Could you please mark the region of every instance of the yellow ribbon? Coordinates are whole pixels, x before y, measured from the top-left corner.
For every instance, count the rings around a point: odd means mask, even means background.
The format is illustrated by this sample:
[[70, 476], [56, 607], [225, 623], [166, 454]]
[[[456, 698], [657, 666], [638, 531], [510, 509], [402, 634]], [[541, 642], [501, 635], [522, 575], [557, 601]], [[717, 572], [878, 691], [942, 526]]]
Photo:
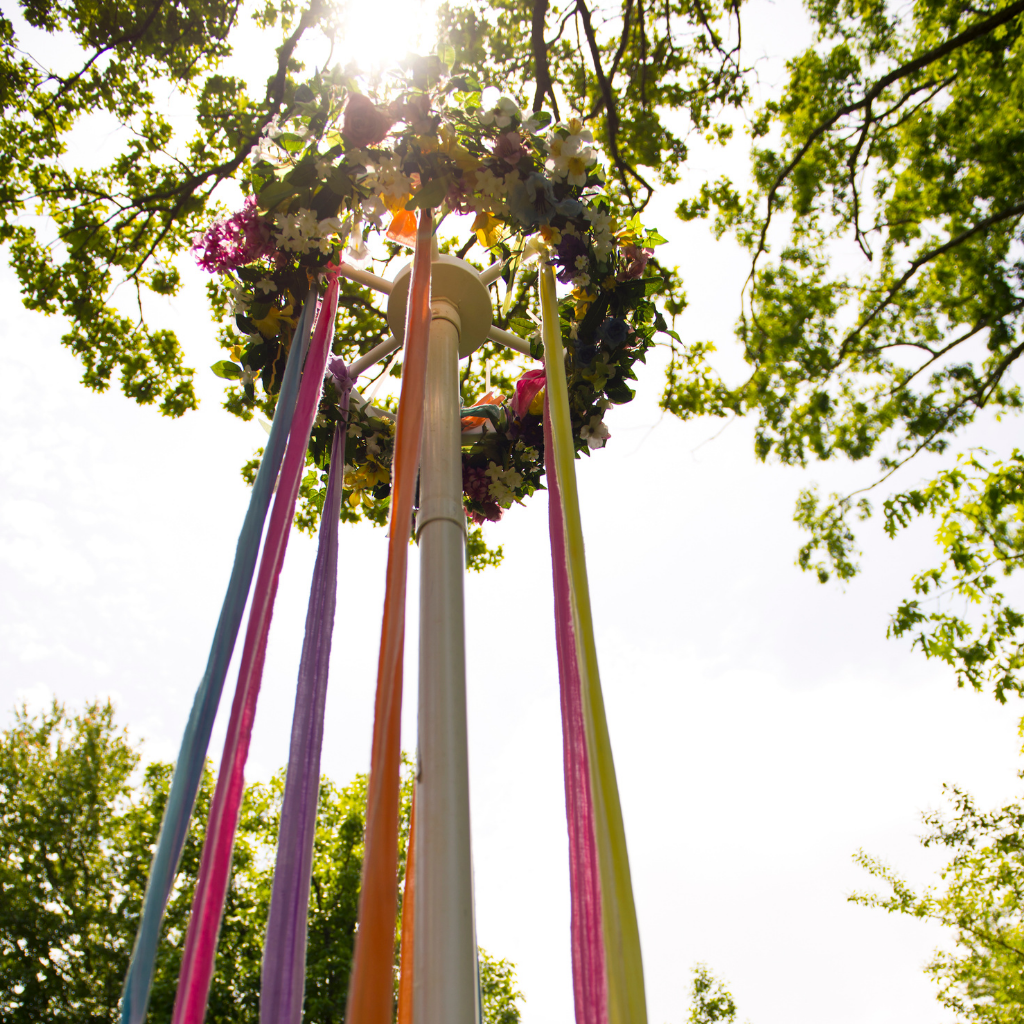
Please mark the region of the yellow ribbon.
[[546, 263], [540, 273], [542, 328], [555, 469], [562, 500], [568, 568], [593, 799], [596, 838], [602, 894], [602, 912], [608, 994], [608, 1024], [646, 1024], [647, 1016], [642, 961], [622, 814], [599, 675], [574, 464], [575, 457], [563, 350], [553, 271]]

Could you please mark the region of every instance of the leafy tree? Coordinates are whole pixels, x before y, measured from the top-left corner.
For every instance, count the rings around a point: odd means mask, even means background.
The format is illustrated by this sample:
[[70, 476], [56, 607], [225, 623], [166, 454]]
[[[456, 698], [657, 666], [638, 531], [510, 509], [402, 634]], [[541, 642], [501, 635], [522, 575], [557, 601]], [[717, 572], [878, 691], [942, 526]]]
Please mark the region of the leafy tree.
[[734, 999], [722, 982], [713, 975], [705, 964], [698, 964], [694, 967], [691, 988], [691, 1007], [688, 1019], [689, 1024], [735, 1024], [737, 1011]]
[[954, 942], [953, 949], [938, 949], [926, 969], [938, 986], [938, 1000], [961, 1020], [998, 1024], [1019, 1024], [1024, 1018], [1024, 806], [1019, 801], [990, 812], [979, 809], [969, 794], [954, 786], [945, 789], [953, 814], [930, 813], [923, 816], [930, 830], [921, 840], [923, 846], [947, 847], [954, 855], [941, 874], [943, 885], [930, 887], [919, 894], [882, 861], [861, 852], [855, 858], [874, 877], [885, 883], [890, 892], [884, 895], [856, 893], [849, 898], [855, 902], [936, 922], [951, 932]]
[[[308, 73], [294, 55], [300, 40], [317, 35], [335, 37], [339, 11], [325, 0], [267, 0], [251, 13], [270, 50], [277, 36], [277, 59], [263, 95], [250, 96], [244, 83], [217, 70], [235, 45], [242, 9], [237, 0], [145, 0], [129, 9], [117, 4], [22, 0], [21, 16], [38, 31], [69, 34], [81, 47], [81, 67], [69, 75], [48, 67], [43, 54], [23, 51], [11, 18], [0, 19], [0, 241], [5, 242], [28, 308], [65, 314], [71, 325], [63, 340], [84, 363], [86, 386], [104, 391], [117, 376], [126, 395], [175, 417], [194, 407], [193, 374], [174, 332], [149, 328], [144, 311], [153, 295], [174, 295], [182, 284], [175, 261], [223, 209], [215, 197], [218, 185], [251, 175], [260, 141], [278, 120], [306, 110], [314, 131], [338, 115], [332, 100], [341, 85], [351, 85], [353, 68]], [[746, 93], [737, 47], [728, 45], [718, 22], [739, 17], [735, 0], [722, 5], [694, 0], [622, 0], [602, 6], [504, 0], [495, 5], [455, 4], [442, 9], [440, 28], [444, 52], [453, 54], [467, 79], [517, 91], [537, 109], [548, 102], [561, 117], [580, 116], [593, 124], [609, 150], [618, 184], [641, 205], [650, 197], [652, 168], [663, 181], [676, 181], [687, 145], [669, 126], [671, 111], [684, 110], [694, 130], [727, 138], [730, 129], [715, 114], [724, 105], [740, 104]], [[69, 132], [99, 110], [127, 129], [128, 143], [109, 165], [91, 170], [65, 166]], [[367, 350], [387, 332], [380, 308], [355, 286], [343, 287], [341, 323], [349, 354]], [[194, 135], [182, 138], [153, 96], [157, 83], [191, 99], [196, 119]], [[227, 408], [248, 418], [257, 403], [240, 384], [229, 393]], [[229, 296], [215, 284], [209, 291], [215, 319], [228, 319]], [[131, 292], [135, 309], [129, 314], [115, 302], [114, 292], [124, 285]], [[506, 350], [488, 352], [501, 385]], [[502, 317], [505, 322], [524, 312], [524, 291]], [[222, 336], [227, 349], [239, 342], [230, 324]], [[681, 309], [681, 293], [669, 291], [670, 311]], [[26, 219], [30, 208], [43, 219]]]
[[1010, 443], [1000, 453], [956, 452], [957, 436], [983, 413], [997, 420], [1022, 408], [1012, 369], [1024, 349], [1024, 264], [1021, 257], [1024, 181], [1023, 2], [920, 0], [905, 9], [876, 0], [807, 0], [817, 39], [790, 63], [782, 99], [768, 103], [752, 122], [754, 188], [742, 196], [727, 178], [707, 185], [678, 208], [684, 220], [714, 214], [717, 233], [732, 232], [752, 256], [737, 333], [752, 371], [738, 386], [724, 382], [713, 370], [708, 341], [676, 346], [663, 403], [679, 416], [753, 414], [757, 421], [755, 448], [759, 458], [806, 466], [811, 460], [878, 458], [879, 473], [860, 490], [823, 499], [814, 489], [801, 494], [795, 519], [811, 533], [798, 562], [821, 578], [850, 579], [858, 569], [853, 520], [872, 514], [866, 493], [924, 452], [947, 456], [946, 467], [933, 480], [888, 496], [883, 505], [886, 531], [893, 537], [922, 515], [936, 517], [942, 561], [913, 578], [914, 596], [901, 603], [889, 629], [955, 668], [960, 685], [992, 686], [999, 700], [1020, 689], [1022, 614], [1009, 603], [1002, 580], [1017, 571], [1024, 553], [1019, 450]]
[[[138, 919], [149, 864], [166, 801], [172, 766], [158, 762], [144, 768], [141, 785], [134, 784], [141, 756], [114, 722], [114, 710], [109, 703], [88, 705], [80, 715], [71, 715], [57, 703], [38, 717], [16, 710], [14, 726], [0, 736], [0, 1004], [4, 1021], [20, 1024], [114, 1021]], [[366, 793], [364, 775], [342, 789], [326, 778], [321, 782], [312, 883], [304, 1019], [322, 1024], [342, 1021], [358, 910]], [[268, 783], [249, 786], [243, 804], [207, 1020], [213, 1024], [257, 1021], [261, 963], [284, 778], [281, 772]], [[214, 779], [209, 769], [204, 777], [176, 885], [168, 907], [149, 1012], [151, 1022], [170, 1021]], [[516, 1024], [520, 1019], [513, 964], [480, 953], [486, 1024]], [[399, 870], [404, 871], [412, 774], [405, 773]]]

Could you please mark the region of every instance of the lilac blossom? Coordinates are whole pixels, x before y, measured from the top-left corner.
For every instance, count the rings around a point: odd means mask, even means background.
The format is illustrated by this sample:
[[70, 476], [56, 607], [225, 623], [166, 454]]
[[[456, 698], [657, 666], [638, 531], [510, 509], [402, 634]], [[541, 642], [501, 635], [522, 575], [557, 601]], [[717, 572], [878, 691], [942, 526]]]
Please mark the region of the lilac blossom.
[[260, 258], [266, 258], [279, 262], [281, 257], [271, 237], [271, 224], [258, 213], [256, 197], [250, 196], [245, 199], [242, 210], [225, 220], [213, 224], [206, 233], [193, 247], [199, 266], [210, 273], [230, 271], [251, 263]]

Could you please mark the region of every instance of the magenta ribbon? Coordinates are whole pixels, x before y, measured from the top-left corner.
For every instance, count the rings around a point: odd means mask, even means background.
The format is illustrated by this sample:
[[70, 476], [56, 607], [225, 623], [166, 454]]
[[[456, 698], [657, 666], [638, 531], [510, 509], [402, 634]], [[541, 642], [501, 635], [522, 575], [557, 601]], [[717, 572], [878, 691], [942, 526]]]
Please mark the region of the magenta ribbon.
[[309, 901], [316, 823], [325, 707], [337, 591], [338, 540], [350, 392], [354, 382], [341, 359], [333, 359], [330, 368], [339, 391], [340, 419], [334, 431], [327, 491], [322, 512], [318, 549], [311, 587], [293, 718], [288, 766], [280, 820], [277, 852], [263, 958], [260, 1004], [260, 1024], [301, 1024], [304, 993]]
[[239, 674], [218, 778], [210, 810], [197, 885], [184, 948], [172, 1024], [202, 1024], [214, 968], [218, 938], [230, 873], [233, 848], [244, 788], [244, 773], [262, 675], [276, 591], [290, 532], [312, 426], [317, 413], [327, 359], [330, 354], [338, 296], [337, 277], [330, 282], [311, 341], [253, 596]]
[[607, 1024], [608, 1015], [601, 886], [598, 866], [589, 764], [575, 633], [573, 625], [571, 589], [566, 558], [563, 512], [554, 459], [547, 396], [544, 397], [544, 438], [546, 481], [549, 498], [549, 529], [552, 559], [556, 642], [563, 734], [563, 757], [569, 849], [571, 915], [571, 938], [576, 1024]]

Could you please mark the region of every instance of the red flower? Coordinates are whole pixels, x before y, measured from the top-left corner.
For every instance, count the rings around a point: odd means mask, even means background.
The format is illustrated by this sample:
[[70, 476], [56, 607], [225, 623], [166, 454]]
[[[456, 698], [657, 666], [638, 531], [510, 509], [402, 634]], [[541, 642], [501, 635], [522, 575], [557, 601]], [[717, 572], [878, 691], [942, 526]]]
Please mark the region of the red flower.
[[385, 138], [393, 122], [388, 112], [378, 107], [366, 96], [356, 93], [350, 93], [345, 107], [342, 134], [346, 141], [355, 147], [360, 148], [378, 144]]

